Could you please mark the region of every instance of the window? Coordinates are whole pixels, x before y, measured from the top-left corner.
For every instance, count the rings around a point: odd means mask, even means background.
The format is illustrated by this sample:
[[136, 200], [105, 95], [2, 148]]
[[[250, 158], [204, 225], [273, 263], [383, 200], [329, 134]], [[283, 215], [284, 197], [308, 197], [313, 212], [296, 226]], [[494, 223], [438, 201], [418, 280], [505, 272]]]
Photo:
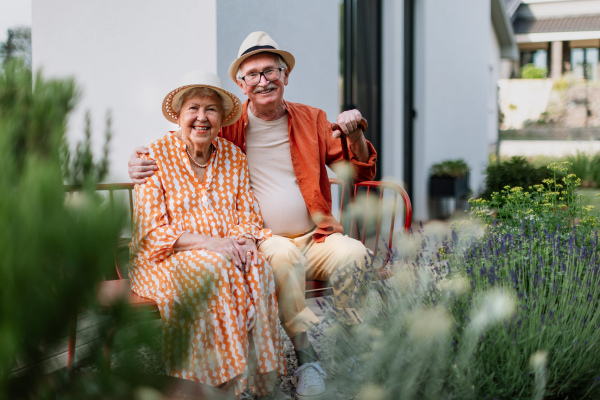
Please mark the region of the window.
[[598, 78], [599, 48], [576, 48], [571, 50], [571, 63], [574, 76], [577, 78], [596, 81]]
[[528, 51], [521, 51], [521, 67], [527, 64], [533, 63], [536, 67], [540, 68], [544, 68], [548, 69], [548, 61], [547, 63], [548, 54], [547, 50], [543, 49]]

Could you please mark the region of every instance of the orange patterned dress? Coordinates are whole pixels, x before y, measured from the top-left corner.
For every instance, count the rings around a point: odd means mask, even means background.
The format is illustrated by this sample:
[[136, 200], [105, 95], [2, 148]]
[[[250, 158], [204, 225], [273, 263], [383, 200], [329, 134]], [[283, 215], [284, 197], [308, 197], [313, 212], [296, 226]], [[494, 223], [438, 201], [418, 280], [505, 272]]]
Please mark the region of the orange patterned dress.
[[261, 253], [258, 264], [253, 266], [248, 274], [243, 274], [228, 260], [218, 253], [205, 250], [173, 251], [173, 245], [182, 233], [195, 233], [218, 237], [238, 237], [248, 233], [256, 238], [258, 244], [270, 235], [270, 231], [262, 228], [262, 218], [256, 201], [250, 189], [245, 155], [233, 144], [219, 137], [213, 143], [216, 147], [207, 167], [203, 183], [197, 178], [191, 167], [184, 142], [170, 133], [151, 145], [149, 157], [157, 161], [158, 172], [144, 184], [135, 186], [134, 217], [137, 225], [131, 245], [133, 266], [129, 274], [132, 289], [141, 296], [155, 300], [158, 304], [163, 323], [162, 329], [166, 372], [170, 375], [215, 386], [233, 379], [237, 395], [247, 386], [260, 395], [270, 392], [278, 375], [285, 373], [285, 363], [279, 335], [277, 304], [272, 270]]

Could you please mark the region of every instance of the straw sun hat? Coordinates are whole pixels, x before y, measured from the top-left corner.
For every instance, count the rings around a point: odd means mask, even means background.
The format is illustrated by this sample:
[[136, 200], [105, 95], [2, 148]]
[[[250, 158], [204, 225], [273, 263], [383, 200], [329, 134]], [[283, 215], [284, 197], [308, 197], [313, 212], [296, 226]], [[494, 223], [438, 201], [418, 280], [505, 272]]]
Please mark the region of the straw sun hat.
[[217, 92], [223, 101], [223, 105], [224, 113], [221, 126], [227, 126], [232, 124], [238, 120], [242, 113], [241, 102], [237, 96], [222, 88], [222, 83], [219, 77], [215, 74], [211, 72], [199, 70], [188, 72], [181, 81], [181, 85], [168, 93], [163, 101], [162, 108], [162, 112], [166, 119], [173, 123], [177, 123], [178, 113], [172, 108], [187, 91], [193, 88], [202, 87], [209, 88]]
[[292, 54], [284, 50], [280, 50], [278, 44], [266, 33], [261, 31], [257, 31], [249, 34], [242, 43], [238, 52], [238, 58], [230, 65], [228, 75], [235, 82], [237, 82], [236, 77], [237, 72], [242, 62], [249, 57], [258, 53], [265, 52], [269, 52], [277, 54], [281, 56], [288, 66], [289, 73], [291, 72], [295, 64], [295, 59]]

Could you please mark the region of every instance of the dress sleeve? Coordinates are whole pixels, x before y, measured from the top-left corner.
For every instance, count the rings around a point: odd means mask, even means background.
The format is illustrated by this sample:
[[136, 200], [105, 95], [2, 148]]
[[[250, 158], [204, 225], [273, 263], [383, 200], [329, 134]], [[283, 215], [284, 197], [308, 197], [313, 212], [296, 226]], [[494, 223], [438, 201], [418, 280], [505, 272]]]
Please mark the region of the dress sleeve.
[[227, 235], [229, 237], [239, 238], [246, 236], [252, 236], [256, 241], [257, 247], [266, 239], [272, 236], [271, 230], [263, 228], [263, 221], [258, 203], [254, 196], [250, 187], [248, 168], [245, 155], [242, 159], [240, 174], [239, 188], [236, 200], [236, 206], [238, 214], [238, 221], [237, 225], [232, 226]]
[[178, 239], [184, 232], [182, 227], [172, 221], [168, 214], [165, 190], [161, 182], [160, 173], [161, 166], [158, 164], [159, 170], [143, 184], [135, 185], [135, 195], [133, 215], [135, 223], [135, 230], [132, 242], [134, 252], [142, 254], [146, 260], [151, 260], [156, 262], [161, 261], [173, 254], [173, 246]]

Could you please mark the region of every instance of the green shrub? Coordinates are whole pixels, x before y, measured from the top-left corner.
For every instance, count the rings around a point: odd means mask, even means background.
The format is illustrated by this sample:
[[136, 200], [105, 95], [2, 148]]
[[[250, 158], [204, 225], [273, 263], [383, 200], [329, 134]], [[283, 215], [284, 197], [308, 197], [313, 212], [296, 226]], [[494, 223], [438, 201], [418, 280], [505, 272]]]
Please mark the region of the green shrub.
[[586, 153], [579, 151], [574, 155], [568, 155], [566, 158], [567, 161], [571, 163], [569, 170], [583, 181], [589, 181], [590, 175], [591, 159]]
[[547, 68], [537, 68], [534, 64], [530, 63], [523, 66], [520, 71], [522, 79], [541, 79], [547, 77]]
[[553, 90], [558, 91], [566, 91], [570, 86], [570, 84], [568, 80], [563, 77], [560, 78], [560, 79], [554, 82], [553, 86]]
[[516, 187], [521, 187], [527, 189], [531, 186], [542, 183], [543, 180], [551, 177], [551, 172], [545, 167], [534, 167], [523, 157], [519, 156], [515, 156], [510, 159], [499, 164], [489, 164], [485, 173], [485, 182], [486, 190], [480, 195], [484, 199], [490, 199], [494, 192], [499, 193], [507, 186]]
[[590, 181], [594, 183], [596, 187], [600, 187], [600, 153], [598, 153], [592, 157], [589, 163], [589, 177]]
[[587, 234], [600, 226], [599, 220], [592, 212], [594, 206], [583, 206], [582, 196], [576, 193], [576, 189], [580, 184], [581, 180], [574, 175], [569, 173], [570, 162], [563, 162], [562, 164], [552, 163], [546, 169], [553, 175], [541, 183], [530, 187], [526, 190], [519, 186], [512, 187], [506, 186], [502, 191], [493, 193], [490, 200], [481, 199], [470, 199], [472, 220], [477, 220], [488, 228], [492, 227], [496, 233], [516, 233], [520, 230], [525, 220], [531, 221], [533, 230], [545, 229], [552, 232], [557, 231], [568, 233], [572, 225], [579, 224], [581, 234]]
[[[99, 372], [92, 375], [68, 374], [63, 369], [51, 375], [46, 374], [39, 362], [55, 355], [55, 350], [63, 347], [70, 320], [81, 310], [95, 310], [95, 284], [114, 269], [113, 250], [123, 224], [125, 214], [117, 209], [113, 214], [105, 202], [94, 193], [94, 182], [100, 177], [94, 163], [83, 174], [76, 166], [74, 171], [86, 184], [79, 196], [66, 199], [63, 178], [61, 151], [64, 147], [67, 116], [76, 104], [77, 90], [73, 80], [46, 79], [38, 73], [33, 82], [31, 72], [18, 62], [10, 62], [0, 74], [0, 189], [0, 241], [2, 248], [0, 255], [0, 374], [0, 398], [39, 399], [70, 399], [131, 398], [136, 383], [130, 370], [123, 370], [120, 376], [112, 375], [103, 367], [101, 343], [89, 343]], [[9, 376], [17, 361], [31, 367], [16, 377]]]
[[430, 169], [430, 175], [438, 177], [453, 177], [457, 178], [466, 176], [469, 172], [470, 168], [466, 162], [462, 159], [455, 160], [446, 160], [442, 162], [433, 164]]

